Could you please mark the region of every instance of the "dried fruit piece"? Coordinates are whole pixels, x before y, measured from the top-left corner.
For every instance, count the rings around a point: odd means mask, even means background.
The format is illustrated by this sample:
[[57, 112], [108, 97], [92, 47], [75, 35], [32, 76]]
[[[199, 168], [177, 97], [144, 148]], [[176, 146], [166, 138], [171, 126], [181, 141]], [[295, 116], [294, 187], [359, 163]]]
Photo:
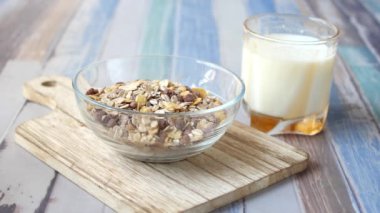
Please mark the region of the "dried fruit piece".
[[143, 106], [146, 104], [147, 100], [145, 95], [137, 95], [135, 99], [135, 100], [137, 104], [137, 109], [141, 109], [139, 108]]
[[129, 104], [129, 106], [131, 109], [135, 109], [137, 106], [137, 102], [133, 101]]
[[98, 93], [99, 91], [97, 89], [91, 88], [86, 92], [86, 95], [94, 95]]
[[207, 94], [206, 90], [205, 90], [201, 88], [192, 88], [191, 90], [195, 93], [200, 97], [203, 99], [207, 96]]
[[188, 94], [182, 99], [186, 102], [193, 102], [196, 98], [196, 96], [194, 94], [190, 93]]

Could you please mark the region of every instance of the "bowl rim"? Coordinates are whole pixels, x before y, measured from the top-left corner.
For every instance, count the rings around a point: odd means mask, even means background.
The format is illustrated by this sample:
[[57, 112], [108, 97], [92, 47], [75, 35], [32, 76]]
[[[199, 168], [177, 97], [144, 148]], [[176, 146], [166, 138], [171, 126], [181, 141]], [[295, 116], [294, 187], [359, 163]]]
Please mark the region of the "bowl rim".
[[[223, 110], [235, 105], [243, 99], [246, 88], [244, 83], [242, 79], [236, 74], [228, 69], [216, 64], [202, 60], [197, 59], [192, 57], [172, 55], [134, 55], [136, 56], [131, 56], [112, 58], [101, 60], [96, 61], [85, 66], [79, 69], [76, 73], [72, 79], [72, 86], [76, 95], [85, 100], [96, 106], [104, 108], [109, 110], [113, 110], [117, 111], [121, 113], [126, 113], [142, 115], [159, 116], [165, 117], [170, 116], [195, 116], [208, 114]], [[118, 108], [109, 106], [100, 102], [94, 100], [90, 98], [79, 90], [77, 83], [79, 75], [83, 72], [100, 64], [106, 63], [107, 61], [122, 60], [138, 59], [139, 58], [168, 58], [186, 60], [191, 60], [198, 64], [202, 64], [207, 66], [229, 74], [239, 82], [241, 86], [241, 90], [237, 96], [219, 106], [213, 108], [202, 110], [190, 112], [168, 112], [162, 113], [146, 112], [142, 112], [125, 109]]]

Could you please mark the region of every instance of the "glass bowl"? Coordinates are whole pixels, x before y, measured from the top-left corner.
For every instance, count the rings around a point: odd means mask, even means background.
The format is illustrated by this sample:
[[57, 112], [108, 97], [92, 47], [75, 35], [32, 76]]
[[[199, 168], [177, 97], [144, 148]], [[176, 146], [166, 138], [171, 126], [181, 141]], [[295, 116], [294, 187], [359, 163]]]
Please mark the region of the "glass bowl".
[[[168, 162], [177, 161], [200, 153], [211, 146], [221, 138], [231, 124], [240, 106], [245, 91], [245, 87], [241, 79], [230, 71], [215, 64], [191, 58], [172, 56], [136, 56], [124, 58], [106, 60], [92, 64], [78, 71], [73, 80], [72, 84], [75, 92], [77, 103], [85, 122], [89, 128], [114, 150], [136, 160], [151, 162]], [[91, 88], [103, 88], [119, 82], [126, 82], [139, 79], [149, 80], [162, 80], [167, 79], [171, 81], [178, 82], [190, 87], [198, 87], [204, 89], [221, 100], [223, 104], [213, 108], [192, 112], [170, 112], [162, 114], [150, 112], [140, 112], [112, 107], [92, 99], [85, 94]]]

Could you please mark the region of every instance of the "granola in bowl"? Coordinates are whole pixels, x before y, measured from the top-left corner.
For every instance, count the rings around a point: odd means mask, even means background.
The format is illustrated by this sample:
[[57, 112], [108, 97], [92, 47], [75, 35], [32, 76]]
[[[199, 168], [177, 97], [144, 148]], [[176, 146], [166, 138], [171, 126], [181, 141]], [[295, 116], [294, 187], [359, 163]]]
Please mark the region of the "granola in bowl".
[[[90, 102], [87, 106], [87, 111], [93, 120], [104, 128], [108, 137], [121, 143], [138, 146], [161, 147], [170, 147], [170, 148], [189, 145], [197, 143], [209, 137], [213, 130], [226, 119], [226, 112], [222, 110], [202, 116], [174, 116], [179, 113], [194, 112], [210, 109], [222, 105], [221, 100], [204, 89], [200, 88], [191, 88], [180, 83], [167, 80], [137, 80], [126, 82], [118, 82], [108, 87], [100, 88], [91, 88], [87, 90], [86, 95], [96, 101], [111, 107], [133, 112], [141, 112], [136, 114], [129, 114], [117, 112], [94, 106]], [[169, 114], [173, 116], [165, 117], [159, 115]]]
[[87, 127], [99, 137], [99, 141], [93, 141], [94, 147], [99, 143], [105, 143], [112, 150], [111, 154], [119, 154], [137, 160], [151, 162], [174, 162], [198, 154], [209, 148], [221, 138], [232, 123], [238, 111], [244, 95], [245, 88], [241, 79], [235, 74], [227, 69], [212, 63], [187, 57], [175, 56], [149, 56], [145, 55], [111, 59], [93, 63], [79, 70], [74, 77], [72, 84], [80, 112]]

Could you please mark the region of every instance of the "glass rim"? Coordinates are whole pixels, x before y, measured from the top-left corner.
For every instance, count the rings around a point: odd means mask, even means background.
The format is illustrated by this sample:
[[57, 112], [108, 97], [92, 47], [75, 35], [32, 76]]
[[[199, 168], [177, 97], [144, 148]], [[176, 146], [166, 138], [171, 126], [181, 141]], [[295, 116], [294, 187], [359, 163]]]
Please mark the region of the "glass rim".
[[[340, 34], [340, 32], [339, 28], [335, 25], [323, 19], [315, 17], [292, 14], [269, 13], [262, 13], [264, 14], [260, 14], [252, 16], [251, 16], [244, 20], [243, 24], [245, 32], [246, 32], [258, 38], [272, 42], [285, 44], [304, 45], [315, 45], [324, 44], [330, 41], [338, 38]], [[288, 18], [295, 18], [301, 20], [308, 20], [313, 22], [316, 23], [322, 24], [326, 27], [334, 30], [334, 33], [330, 36], [326, 38], [317, 40], [318, 41], [298, 41], [282, 39], [272, 38], [262, 34], [253, 30], [248, 26], [248, 22], [252, 20], [257, 20], [264, 17], [271, 17], [269, 16]]]
[[[213, 63], [205, 61], [190, 57], [183, 56], [167, 55], [135, 55], [137, 56], [132, 56], [108, 59], [96, 61], [79, 69], [76, 73], [72, 79], [72, 86], [76, 95], [85, 100], [96, 106], [111, 110], [117, 111], [121, 113], [128, 113], [142, 115], [152, 115], [160, 117], [173, 116], [195, 116], [208, 114], [223, 110], [233, 106], [243, 99], [245, 91], [245, 85], [242, 80], [238, 75], [231, 71], [223, 67]], [[138, 59], [140, 58], [163, 58], [192, 60], [193, 62], [197, 63], [213, 68], [217, 69], [230, 75], [238, 81], [241, 86], [241, 88], [237, 96], [229, 100], [221, 105], [208, 109], [196, 111], [184, 112], [167, 112], [163, 113], [145, 112], [136, 111], [114, 107], [112, 107], [92, 99], [79, 90], [77, 83], [79, 77], [81, 73], [90, 69], [98, 65], [103, 64], [110, 61], [123, 60]]]

